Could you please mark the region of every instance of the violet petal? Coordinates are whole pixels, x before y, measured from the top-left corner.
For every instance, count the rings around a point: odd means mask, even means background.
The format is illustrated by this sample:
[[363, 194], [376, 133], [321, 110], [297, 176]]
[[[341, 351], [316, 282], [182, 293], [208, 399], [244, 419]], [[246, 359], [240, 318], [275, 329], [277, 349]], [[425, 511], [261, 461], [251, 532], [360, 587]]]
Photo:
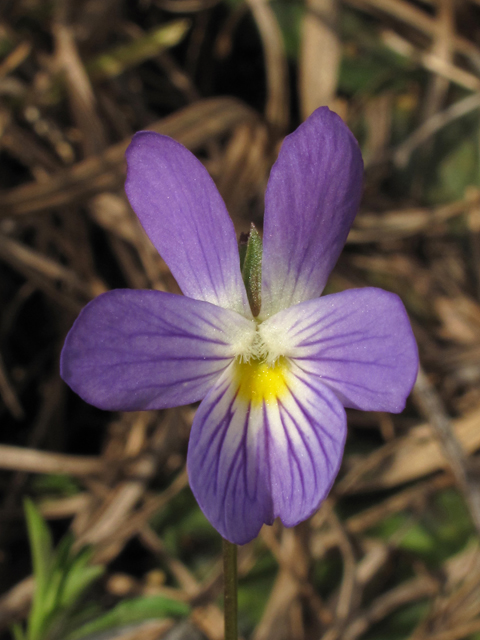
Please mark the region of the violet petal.
[[376, 288], [365, 288], [348, 290], [306, 302], [280, 312], [261, 325], [261, 331], [272, 344], [281, 340], [281, 348], [285, 356], [293, 359], [304, 372], [316, 377], [333, 390], [345, 406], [365, 410], [399, 412], [403, 410], [407, 398], [415, 382], [418, 368], [418, 351], [406, 310], [398, 295]]
[[126, 154], [128, 168], [125, 189], [129, 200], [148, 236], [169, 267], [185, 296], [213, 303], [225, 308], [230, 308], [251, 318], [250, 310], [240, 271], [238, 247], [235, 230], [224, 203], [213, 181], [200, 161], [181, 144], [168, 137], [152, 132], [145, 131], [135, 134]]
[[271, 524], [278, 516], [286, 526], [293, 526], [310, 516], [318, 507], [329, 491], [340, 466], [346, 433], [346, 418], [344, 409], [334, 393], [315, 378], [311, 379], [295, 365], [290, 365], [285, 376], [286, 388], [277, 399], [260, 402], [246, 400], [239, 391], [234, 362], [224, 373], [200, 406], [193, 422], [189, 445], [187, 462], [191, 489], [205, 515], [222, 536], [236, 544], [243, 544], [255, 538], [263, 524]]
[[102, 409], [111, 410], [146, 410], [177, 406], [197, 401], [205, 395], [245, 342], [250, 343], [255, 332], [254, 323], [233, 311], [182, 296], [155, 291], [129, 290], [114, 290], [101, 295], [87, 305], [82, 311], [67, 336], [61, 357], [61, 374], [66, 383], [86, 401]]
[[362, 188], [363, 163], [358, 145], [353, 135], [338, 115], [324, 107], [317, 110], [293, 133], [285, 138], [277, 160], [272, 169], [266, 192], [263, 243], [263, 267], [261, 319], [265, 319], [280, 310], [320, 295], [345, 243], [350, 228], [358, 209]]

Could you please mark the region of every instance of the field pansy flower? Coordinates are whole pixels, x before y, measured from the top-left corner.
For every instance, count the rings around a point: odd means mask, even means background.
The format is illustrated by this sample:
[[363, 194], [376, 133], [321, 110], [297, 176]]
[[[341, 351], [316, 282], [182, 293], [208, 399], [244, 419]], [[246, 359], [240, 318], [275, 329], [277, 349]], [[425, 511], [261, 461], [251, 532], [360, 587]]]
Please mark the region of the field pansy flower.
[[265, 201], [260, 313], [254, 318], [242, 278], [235, 230], [223, 201], [206, 169], [188, 150], [174, 140], [152, 132], [136, 133], [127, 152], [126, 194], [143, 227], [178, 282], [185, 296], [156, 291], [114, 290], [99, 296], [85, 307], [68, 335], [62, 354], [61, 371], [64, 380], [87, 402], [107, 410], [153, 410], [202, 401], [193, 420], [187, 459], [190, 484], [199, 505], [213, 526], [228, 540], [242, 545], [255, 537], [264, 523], [271, 524], [276, 517], [290, 527], [312, 515], [329, 491], [340, 467], [346, 434], [346, 407], [378, 411], [401, 412], [416, 377], [418, 362], [417, 349], [405, 309], [397, 295], [373, 287], [320, 296], [341, 251], [358, 208], [362, 186], [363, 165], [358, 144], [342, 120], [326, 108], [320, 108], [284, 141], [269, 178]]

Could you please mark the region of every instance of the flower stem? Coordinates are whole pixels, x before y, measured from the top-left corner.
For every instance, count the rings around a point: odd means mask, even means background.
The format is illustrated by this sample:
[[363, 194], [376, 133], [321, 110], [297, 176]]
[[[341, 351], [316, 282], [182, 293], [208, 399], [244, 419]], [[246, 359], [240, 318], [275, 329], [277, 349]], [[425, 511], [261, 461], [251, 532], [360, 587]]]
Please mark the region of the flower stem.
[[224, 539], [223, 540], [223, 557], [224, 579], [224, 616], [225, 640], [237, 640], [238, 637], [237, 632], [237, 546]]

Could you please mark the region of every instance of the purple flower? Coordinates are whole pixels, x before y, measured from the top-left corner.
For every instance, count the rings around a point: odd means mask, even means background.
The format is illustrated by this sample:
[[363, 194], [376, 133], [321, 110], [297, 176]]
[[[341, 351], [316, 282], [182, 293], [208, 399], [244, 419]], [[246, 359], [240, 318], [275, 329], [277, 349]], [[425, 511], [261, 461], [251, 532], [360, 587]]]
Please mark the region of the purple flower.
[[280, 517], [285, 526], [292, 526], [309, 517], [326, 496], [339, 470], [346, 436], [346, 407], [379, 411], [401, 412], [416, 378], [418, 363], [417, 349], [405, 309], [397, 295], [371, 287], [319, 297], [338, 258], [358, 208], [361, 193], [363, 166], [358, 144], [340, 117], [322, 107], [285, 140], [271, 173], [266, 193], [260, 314], [253, 318], [240, 270], [235, 231], [219, 192], [202, 164], [183, 146], [167, 137], [150, 132], [136, 133], [128, 150], [127, 195], [148, 236], [170, 268], [185, 296], [155, 291], [113, 290], [94, 299], [81, 313], [67, 337], [61, 360], [61, 377], [87, 402], [107, 410], [143, 410], [160, 409], [202, 400], [193, 421], [187, 461], [191, 489], [208, 520], [229, 541], [242, 544], [256, 537], [262, 525]]

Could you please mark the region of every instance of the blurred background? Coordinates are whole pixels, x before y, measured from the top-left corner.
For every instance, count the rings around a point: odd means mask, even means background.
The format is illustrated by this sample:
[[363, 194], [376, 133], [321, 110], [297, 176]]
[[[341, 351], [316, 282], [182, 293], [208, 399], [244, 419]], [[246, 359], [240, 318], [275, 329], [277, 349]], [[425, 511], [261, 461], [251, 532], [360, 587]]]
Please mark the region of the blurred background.
[[282, 139], [319, 105], [328, 105], [344, 118], [361, 144], [366, 166], [364, 200], [346, 246], [328, 285], [328, 292], [373, 284], [400, 294], [408, 310], [419, 346], [422, 370], [406, 410], [400, 415], [348, 411], [349, 434], [343, 466], [330, 497], [307, 523], [289, 531], [276, 524], [239, 551], [240, 634], [253, 640], [435, 640], [480, 639], [480, 359], [480, 0], [78, 0], [0, 0], [0, 640], [222, 640], [221, 539], [202, 516], [188, 487], [184, 460], [195, 405], [161, 412], [110, 414], [86, 405], [59, 379], [58, 358], [66, 334], [81, 308], [96, 295], [114, 287], [149, 288], [177, 292], [177, 285], [142, 231], [124, 196], [124, 152], [134, 131], [147, 128], [173, 136], [199, 156], [215, 180], [240, 234], [253, 220], [261, 229], [264, 189]]

